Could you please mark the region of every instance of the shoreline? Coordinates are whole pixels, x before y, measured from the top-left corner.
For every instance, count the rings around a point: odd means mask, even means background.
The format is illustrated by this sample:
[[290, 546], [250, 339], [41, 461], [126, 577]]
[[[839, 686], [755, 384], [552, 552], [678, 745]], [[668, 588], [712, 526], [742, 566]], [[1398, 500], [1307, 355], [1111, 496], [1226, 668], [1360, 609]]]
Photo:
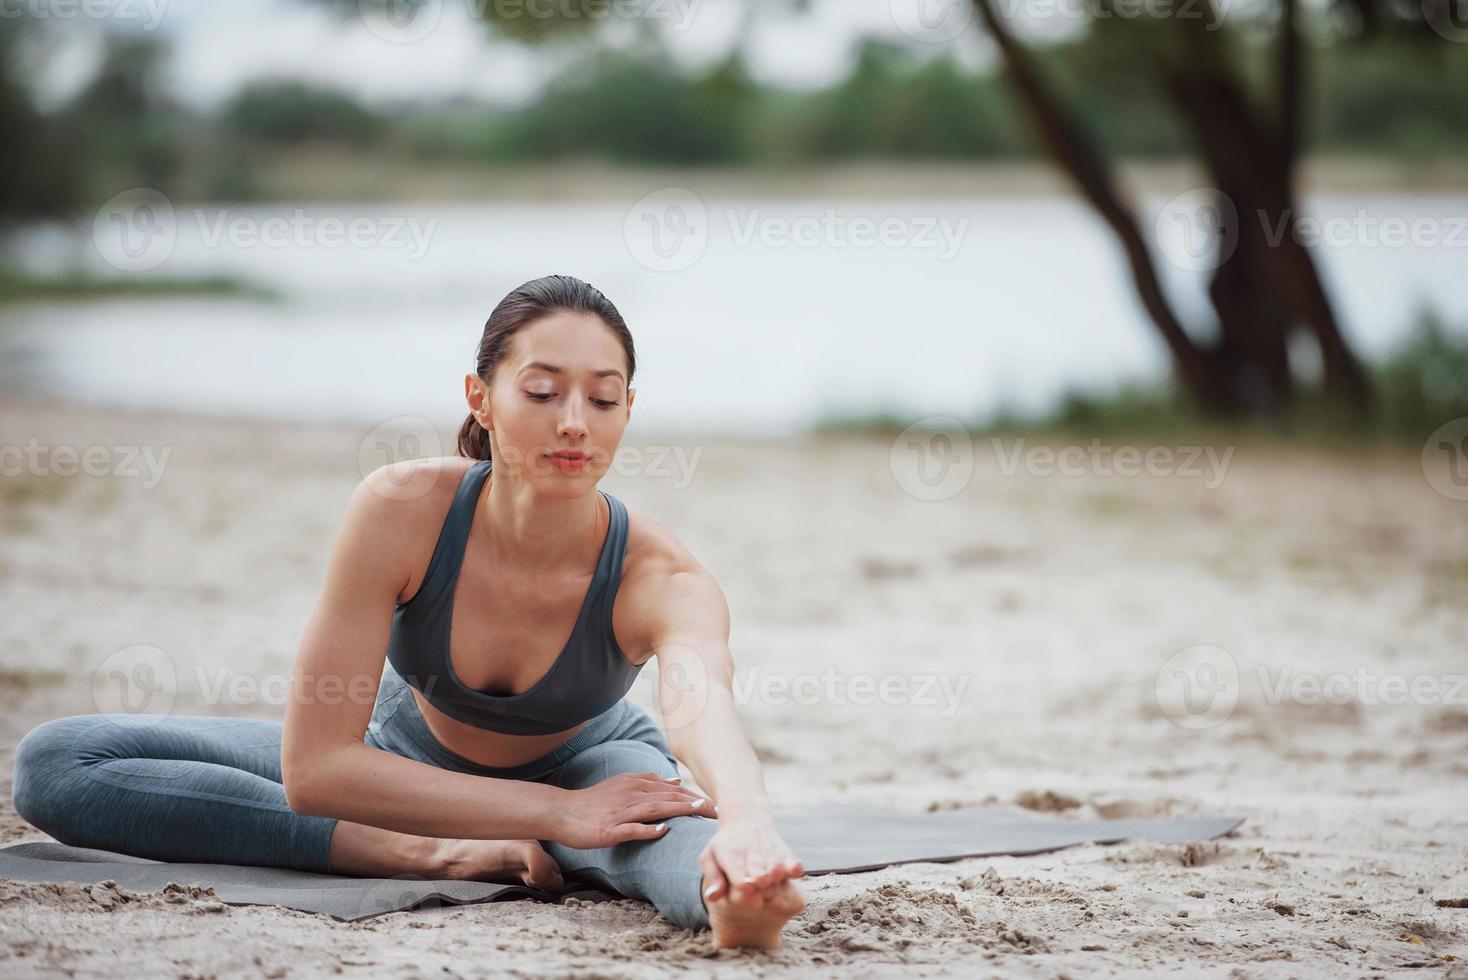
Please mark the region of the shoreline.
[[[1131, 976], [1185, 965], [1189, 975], [1285, 977], [1439, 972], [1468, 957], [1468, 931], [1453, 901], [1468, 898], [1468, 826], [1459, 797], [1468, 772], [1468, 702], [1389, 701], [1353, 679], [1447, 679], [1461, 674], [1468, 631], [1468, 528], [1461, 503], [1432, 490], [1414, 453], [1362, 459], [1241, 446], [1216, 486], [1177, 475], [1046, 477], [981, 454], [964, 486], [938, 500], [893, 470], [892, 440], [846, 436], [813, 440], [700, 439], [707, 451], [688, 485], [649, 474], [608, 474], [603, 486], [671, 529], [716, 577], [729, 602], [741, 718], [777, 808], [834, 802], [917, 811], [1016, 808], [1062, 819], [1237, 815], [1246, 820], [1231, 836], [1204, 844], [1123, 843], [803, 879], [807, 905], [774, 953], [718, 953], [633, 899], [566, 907], [515, 901], [401, 913], [353, 925], [271, 907], [242, 907], [0, 880], [0, 972], [44, 977], [90, 973], [372, 977], [409, 962], [422, 973], [494, 971], [649, 979], [688, 969], [716, 978], [935, 975]], [[9, 783], [18, 739], [42, 720], [105, 710], [93, 678], [118, 651], [143, 644], [164, 652], [178, 675], [173, 713], [282, 720], [281, 703], [232, 691], [267, 692], [292, 669], [360, 463], [367, 426], [277, 422], [0, 397], [0, 445], [169, 447], [166, 471], [155, 487], [122, 475], [0, 479], [0, 595], [0, 843], [47, 839], [13, 813]], [[1159, 687], [1178, 654], [1202, 645], [1226, 650], [1241, 680], [1222, 717], [1188, 728]], [[946, 682], [951, 699], [858, 702], [843, 689], [793, 703], [765, 681], [825, 675], [881, 679], [932, 676]], [[628, 697], [659, 719], [655, 662], [640, 674]]]
[[[1068, 177], [1044, 158], [968, 163], [917, 163], [861, 162], [776, 168], [635, 168], [587, 162], [509, 166], [457, 164], [430, 166], [318, 150], [279, 155], [264, 161], [257, 171], [258, 193], [244, 204], [319, 201], [474, 203], [509, 201], [533, 203], [635, 199], [663, 187], [683, 187], [713, 198], [829, 197], [849, 200], [996, 197], [1077, 196]], [[1418, 164], [1368, 158], [1306, 158], [1299, 173], [1300, 193], [1373, 193], [1413, 195], [1468, 192], [1468, 158], [1436, 160]], [[1172, 195], [1210, 183], [1203, 171], [1190, 161], [1119, 160], [1116, 167], [1125, 187]]]

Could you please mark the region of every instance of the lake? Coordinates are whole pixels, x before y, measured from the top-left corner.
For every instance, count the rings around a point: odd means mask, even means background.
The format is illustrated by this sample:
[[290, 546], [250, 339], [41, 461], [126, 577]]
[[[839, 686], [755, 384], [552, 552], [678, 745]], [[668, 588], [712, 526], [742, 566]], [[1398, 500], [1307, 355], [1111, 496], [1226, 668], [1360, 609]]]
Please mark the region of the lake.
[[[379, 421], [407, 415], [449, 426], [464, 417], [462, 382], [489, 311], [511, 287], [551, 271], [577, 275], [604, 290], [626, 317], [639, 349], [633, 426], [643, 432], [793, 433], [827, 414], [890, 411], [913, 420], [932, 414], [979, 418], [1002, 408], [1044, 410], [1066, 389], [1158, 376], [1168, 368], [1164, 347], [1134, 298], [1120, 251], [1092, 211], [1073, 199], [1039, 197], [864, 201], [824, 199], [702, 200], [673, 189], [636, 203], [175, 206], [165, 200], [142, 210], [130, 199], [79, 228], [36, 232], [24, 240], [23, 259], [40, 269], [79, 255], [99, 275], [231, 276], [278, 291], [284, 303], [227, 298], [174, 297], [31, 305], [0, 311], [0, 353], [11, 381], [92, 401], [235, 414]], [[1349, 338], [1365, 356], [1380, 356], [1403, 336], [1419, 303], [1433, 303], [1457, 330], [1468, 326], [1468, 195], [1390, 196], [1335, 195], [1306, 201], [1320, 265]], [[1149, 201], [1143, 227], [1160, 244], [1167, 285], [1191, 325], [1207, 328], [1202, 255], [1189, 235], [1208, 234], [1207, 222], [1183, 220], [1161, 199]]]

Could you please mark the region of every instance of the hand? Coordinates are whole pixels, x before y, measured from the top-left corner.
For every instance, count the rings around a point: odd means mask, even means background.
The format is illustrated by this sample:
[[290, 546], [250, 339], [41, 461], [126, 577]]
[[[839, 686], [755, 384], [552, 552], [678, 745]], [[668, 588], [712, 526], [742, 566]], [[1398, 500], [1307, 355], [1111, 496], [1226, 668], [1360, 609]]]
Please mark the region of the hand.
[[569, 791], [558, 816], [560, 826], [552, 838], [568, 846], [582, 849], [611, 846], [624, 841], [657, 838], [666, 833], [667, 825], [646, 823], [680, 815], [718, 816], [712, 800], [681, 786], [679, 778], [668, 779], [654, 772], [640, 773], [620, 773], [590, 787]]
[[803, 864], [778, 835], [774, 819], [762, 817], [741, 817], [724, 819], [699, 857], [705, 884], [705, 901], [714, 901], [728, 896], [731, 886], [748, 891], [767, 887], [787, 878], [802, 877], [805, 871]]

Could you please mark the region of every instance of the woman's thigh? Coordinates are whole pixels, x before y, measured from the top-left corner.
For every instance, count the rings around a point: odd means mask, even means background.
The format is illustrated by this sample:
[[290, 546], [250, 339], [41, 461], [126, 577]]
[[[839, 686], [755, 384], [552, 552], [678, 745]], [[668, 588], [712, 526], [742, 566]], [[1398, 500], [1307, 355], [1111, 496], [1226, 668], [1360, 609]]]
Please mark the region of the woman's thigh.
[[17, 745], [12, 800], [19, 816], [63, 842], [167, 860], [211, 860], [323, 870], [333, 820], [294, 813], [286, 802], [280, 766], [281, 721], [199, 716], [93, 714], [58, 718], [33, 728]]

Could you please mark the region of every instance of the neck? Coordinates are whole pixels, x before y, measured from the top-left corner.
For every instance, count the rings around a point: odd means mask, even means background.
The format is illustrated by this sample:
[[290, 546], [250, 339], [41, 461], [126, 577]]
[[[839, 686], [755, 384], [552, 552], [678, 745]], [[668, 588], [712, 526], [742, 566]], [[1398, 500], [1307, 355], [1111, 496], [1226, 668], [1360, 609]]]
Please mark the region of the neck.
[[528, 482], [496, 470], [488, 478], [489, 486], [480, 507], [489, 534], [488, 549], [496, 564], [531, 572], [544, 572], [567, 568], [585, 569], [588, 553], [593, 563], [599, 555], [609, 515], [603, 516], [599, 493], [589, 493], [573, 498], [554, 498], [538, 494]]

